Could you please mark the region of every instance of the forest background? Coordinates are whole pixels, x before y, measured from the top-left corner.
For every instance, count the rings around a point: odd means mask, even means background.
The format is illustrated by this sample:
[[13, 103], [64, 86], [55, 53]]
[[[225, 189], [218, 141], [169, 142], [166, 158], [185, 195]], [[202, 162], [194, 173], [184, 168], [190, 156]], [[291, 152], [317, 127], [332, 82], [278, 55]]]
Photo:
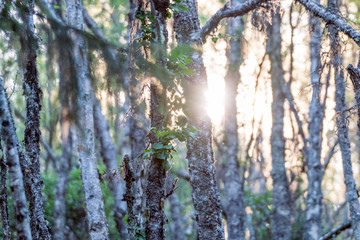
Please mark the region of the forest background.
[[360, 2], [356, 0], [300, 1], [233, 0], [229, 3], [215, 0], [207, 1], [183, 0], [168, 1], [114, 0], [30, 0], [20, 1], [0, 0], [0, 115], [1, 127], [0, 238], [5, 239], [330, 239], [360, 239], [360, 214], [358, 186], [360, 171], [360, 126], [357, 114], [360, 107], [359, 14]]

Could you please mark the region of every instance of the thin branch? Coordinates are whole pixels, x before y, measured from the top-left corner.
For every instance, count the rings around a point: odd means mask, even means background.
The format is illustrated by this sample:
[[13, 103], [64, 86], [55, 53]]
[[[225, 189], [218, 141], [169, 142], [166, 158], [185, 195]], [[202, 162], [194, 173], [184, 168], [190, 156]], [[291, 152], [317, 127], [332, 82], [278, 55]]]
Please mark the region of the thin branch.
[[319, 240], [328, 240], [333, 239], [338, 235], [345, 230], [349, 228], [351, 228], [351, 223], [349, 220], [345, 222], [334, 228], [327, 233], [322, 236]]
[[303, 5], [306, 9], [318, 17], [319, 17], [328, 24], [332, 24], [336, 26], [338, 30], [343, 32], [344, 33], [356, 42], [357, 45], [360, 46], [360, 33], [358, 32], [347, 23], [344, 19], [344, 18], [335, 13], [334, 13], [327, 8], [312, 1], [308, 0], [295, 0], [298, 2]]
[[202, 28], [200, 34], [202, 41], [205, 42], [207, 36], [216, 29], [222, 19], [232, 17], [236, 17], [241, 16], [255, 9], [261, 5], [261, 4], [266, 2], [269, 0], [250, 0], [236, 7], [229, 7], [229, 4], [227, 3], [210, 18]]
[[325, 172], [329, 164], [331, 159], [336, 151], [335, 152], [335, 148], [338, 144], [339, 142], [338, 138], [335, 143], [333, 145], [329, 150], [327, 155], [326, 156], [324, 161], [322, 174], [324, 175]]

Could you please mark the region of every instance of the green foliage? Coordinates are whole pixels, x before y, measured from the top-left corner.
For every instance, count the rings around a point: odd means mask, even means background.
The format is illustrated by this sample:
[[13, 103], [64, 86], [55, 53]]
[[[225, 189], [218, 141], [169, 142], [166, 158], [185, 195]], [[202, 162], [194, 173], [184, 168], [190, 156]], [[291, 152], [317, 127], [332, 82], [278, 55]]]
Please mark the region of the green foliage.
[[153, 16], [149, 10], [145, 10], [143, 7], [136, 11], [135, 16], [135, 17], [140, 20], [141, 24], [140, 31], [141, 29], [141, 36], [135, 39], [136, 40], [148, 41], [152, 41], [154, 40], [155, 26], [155, 16]]
[[175, 142], [173, 141], [177, 140], [183, 143], [187, 138], [192, 137], [196, 137], [196, 133], [197, 131], [194, 127], [182, 126], [177, 125], [174, 129], [169, 129], [171, 128], [166, 127], [161, 131], [154, 128], [151, 129], [152, 132], [155, 133], [158, 138], [158, 142], [154, 143], [151, 148], [144, 151], [143, 156], [144, 159], [148, 159], [152, 156], [157, 159], [163, 160], [163, 167], [166, 171], [170, 170], [171, 166], [169, 160], [174, 158], [173, 157], [172, 153], [176, 151], [174, 146]]
[[272, 199], [272, 191], [267, 191], [262, 194], [254, 194], [249, 190], [245, 190], [245, 201], [246, 205], [250, 207], [252, 211], [252, 224], [256, 232], [256, 240], [262, 240], [271, 239], [271, 233], [270, 229], [271, 229]]
[[171, 11], [173, 12], [182, 10], [188, 12], [190, 11], [186, 8], [186, 7], [182, 5], [183, 0], [175, 0], [174, 2], [170, 3], [169, 8], [167, 12], [168, 18], [171, 18], [172, 16]]

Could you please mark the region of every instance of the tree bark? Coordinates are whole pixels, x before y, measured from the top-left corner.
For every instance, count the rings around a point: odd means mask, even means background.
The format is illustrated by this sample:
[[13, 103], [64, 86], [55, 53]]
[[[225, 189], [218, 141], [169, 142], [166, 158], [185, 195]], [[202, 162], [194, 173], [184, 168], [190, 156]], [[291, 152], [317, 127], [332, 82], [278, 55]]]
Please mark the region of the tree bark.
[[16, 135], [14, 126], [8, 101], [3, 85], [1, 78], [0, 81], [0, 115], [1, 137], [4, 143], [4, 146], [7, 164], [9, 168], [10, 184], [14, 208], [16, 225], [17, 237], [20, 240], [31, 240], [32, 238], [28, 212], [24, 188], [23, 176], [20, 165], [18, 147], [18, 140]]
[[11, 238], [10, 225], [9, 221], [8, 206], [7, 187], [6, 182], [7, 184], [7, 165], [6, 160], [4, 157], [4, 155], [1, 140], [1, 136], [0, 138], [0, 169], [1, 167], [0, 174], [0, 212], [2, 225], [3, 233], [3, 240], [10, 240]]
[[38, 42], [37, 44], [38, 39], [35, 33], [35, 27], [33, 18], [34, 10], [34, 0], [27, 0], [22, 2], [24, 8], [20, 13], [24, 23], [23, 34], [20, 39], [22, 49], [22, 53], [25, 59], [24, 66], [24, 73], [23, 88], [26, 101], [26, 116], [24, 140], [25, 149], [28, 162], [28, 166], [32, 176], [29, 184], [33, 185], [31, 190], [27, 189], [29, 203], [31, 230], [34, 239], [49, 239], [51, 238], [44, 214], [42, 195], [43, 182], [42, 182], [40, 174], [40, 140], [41, 134], [40, 129], [40, 116], [42, 91], [39, 86], [37, 67], [36, 65]]
[[[321, 42], [322, 36], [320, 20], [312, 14], [309, 21], [310, 33], [310, 47], [311, 69], [311, 83], [313, 90], [309, 111], [309, 138], [308, 140], [309, 144], [306, 157], [308, 169], [307, 173], [308, 179], [308, 192], [306, 200], [306, 218], [304, 239], [309, 240], [317, 240], [321, 237], [322, 224], [321, 226], [322, 203], [322, 192], [321, 187], [322, 175], [321, 152], [323, 125], [324, 112], [320, 101], [321, 91], [320, 73], [321, 69], [321, 59], [320, 55], [321, 51]], [[317, 1], [318, 4], [321, 1]]]
[[[246, 219], [243, 186], [243, 181], [238, 156], [238, 150], [239, 142], [238, 138], [237, 109], [236, 99], [237, 97], [238, 85], [240, 81], [240, 67], [242, 59], [241, 56], [242, 46], [241, 41], [244, 24], [241, 17], [228, 19], [227, 34], [231, 36], [228, 41], [227, 50], [228, 67], [226, 76], [225, 77], [225, 86], [226, 92], [225, 103], [224, 126], [224, 155], [225, 161], [223, 165], [222, 177], [224, 184], [224, 210], [227, 224], [228, 240], [238, 240], [245, 239], [245, 223]], [[241, 0], [231, 0], [231, 8], [235, 8], [241, 5], [244, 2]]]
[[[354, 232], [354, 239], [360, 239], [360, 209], [356, 185], [353, 174], [351, 159], [351, 154], [349, 138], [346, 119], [345, 118], [346, 107], [345, 96], [345, 87], [344, 74], [342, 67], [341, 49], [338, 31], [336, 26], [331, 25], [329, 27], [331, 42], [330, 44], [332, 57], [332, 62], [335, 72], [335, 99], [336, 105], [335, 109], [337, 113], [336, 120], [338, 131], [338, 136], [343, 165], [344, 177], [346, 188], [346, 197], [349, 207], [352, 228]], [[328, 0], [328, 6], [330, 10], [337, 13], [340, 10], [336, 0]]]
[[[183, 81], [183, 86], [188, 116], [190, 124], [198, 129], [197, 137], [193, 138], [189, 137], [187, 141], [187, 155], [192, 192], [192, 196], [195, 212], [195, 217], [198, 227], [198, 239], [224, 239], [224, 234], [222, 222], [222, 213], [219, 193], [217, 187], [213, 152], [212, 145], [212, 126], [210, 118], [205, 111], [204, 92], [207, 87], [207, 77], [201, 51], [192, 51], [190, 56], [191, 60], [189, 67], [195, 72], [191, 75], [187, 75]], [[181, 44], [188, 44], [201, 49], [202, 42], [200, 35], [200, 28], [197, 9], [197, 0], [187, 0], [182, 3], [189, 11], [179, 11], [174, 13], [174, 28], [177, 40]]]
[[[72, 41], [72, 56], [74, 63], [74, 69], [76, 76], [76, 87], [77, 93], [76, 102], [77, 104], [76, 111], [78, 150], [80, 164], [83, 188], [85, 197], [87, 218], [90, 236], [92, 240], [109, 239], [103, 200], [102, 193], [98, 176], [98, 171], [96, 167], [94, 147], [94, 128], [92, 92], [92, 88], [90, 80], [84, 39], [82, 35], [73, 30], [69, 30], [70, 37]], [[79, 30], [83, 30], [84, 24], [82, 11], [83, 11], [82, 5], [80, 0], [67, 0], [66, 3], [67, 16], [69, 25]]]
[[291, 233], [291, 217], [290, 196], [288, 179], [286, 175], [285, 160], [285, 141], [283, 133], [284, 121], [284, 103], [285, 97], [282, 90], [282, 85], [284, 82], [284, 73], [282, 65], [281, 42], [281, 32], [280, 34], [281, 18], [279, 12], [279, 8], [277, 8], [272, 18], [272, 25], [267, 25], [267, 32], [268, 38], [266, 48], [271, 64], [271, 75], [273, 100], [272, 105], [272, 123], [271, 144], [272, 166], [271, 176], [273, 180], [273, 213], [272, 217], [273, 225], [273, 239], [285, 240], [290, 239]]
[[107, 170], [107, 173], [110, 174], [109, 187], [113, 195], [114, 201], [114, 217], [117, 228], [120, 234], [120, 239], [126, 239], [127, 235], [127, 227], [124, 221], [124, 217], [126, 213], [126, 203], [122, 199], [125, 192], [125, 187], [124, 182], [120, 181], [120, 173], [118, 169], [116, 149], [112, 139], [109, 131], [109, 127], [105, 118], [101, 111], [100, 102], [94, 97], [94, 120], [96, 137], [100, 140], [100, 151]]

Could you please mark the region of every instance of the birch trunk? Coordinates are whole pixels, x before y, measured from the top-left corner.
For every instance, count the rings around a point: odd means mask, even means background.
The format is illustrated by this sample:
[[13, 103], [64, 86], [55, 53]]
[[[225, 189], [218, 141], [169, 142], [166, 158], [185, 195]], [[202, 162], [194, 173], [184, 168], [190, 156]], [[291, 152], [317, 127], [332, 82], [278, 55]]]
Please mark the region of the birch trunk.
[[[226, 94], [225, 103], [224, 126], [225, 162], [223, 166], [223, 171], [222, 178], [224, 182], [224, 210], [227, 222], [228, 240], [238, 240], [245, 239], [245, 223], [246, 219], [243, 186], [243, 181], [238, 156], [238, 148], [239, 142], [238, 138], [237, 109], [236, 101], [238, 86], [240, 79], [241, 51], [242, 46], [241, 41], [244, 24], [241, 17], [229, 19], [227, 32], [231, 37], [228, 43], [227, 50], [228, 68], [225, 80], [225, 84]], [[238, 7], [243, 1], [241, 0], [231, 0], [231, 7]]]
[[[189, 57], [191, 57], [191, 62], [188, 66], [195, 72], [191, 75], [187, 75], [183, 81], [183, 86], [186, 104], [189, 112], [187, 113], [191, 125], [198, 129], [197, 138], [188, 138], [187, 143], [187, 155], [192, 192], [192, 196], [195, 212], [195, 217], [198, 227], [198, 239], [204, 240], [207, 239], [224, 239], [224, 234], [222, 222], [222, 213], [219, 193], [217, 187], [213, 152], [212, 145], [212, 126], [211, 121], [205, 110], [204, 92], [207, 88], [207, 77], [201, 51], [193, 51]], [[200, 28], [197, 9], [197, 0], [187, 0], [182, 3], [189, 11], [179, 11], [174, 13], [174, 28], [177, 40], [181, 44], [187, 44], [199, 49], [201, 49], [202, 41], [200, 37]]]
[[0, 187], [0, 212], [2, 225], [3, 233], [3, 240], [10, 240], [11, 238], [10, 225], [9, 221], [8, 206], [7, 187], [6, 182], [7, 184], [7, 166], [6, 159], [5, 159], [2, 147], [1, 138], [1, 134], [0, 136]]
[[100, 151], [108, 173], [110, 174], [114, 173], [115, 177], [111, 175], [112, 179], [109, 180], [109, 187], [113, 195], [114, 201], [114, 217], [117, 228], [120, 234], [120, 239], [126, 239], [127, 235], [127, 227], [124, 221], [124, 217], [126, 214], [126, 203], [122, 200], [125, 189], [124, 182], [120, 181], [118, 169], [116, 149], [112, 139], [109, 131], [109, 127], [105, 118], [101, 111], [100, 103], [94, 96], [94, 120], [96, 136], [100, 142]]
[[7, 164], [9, 168], [10, 183], [10, 187], [13, 201], [15, 216], [17, 236], [17, 239], [22, 240], [31, 240], [32, 238], [27, 206], [24, 187], [23, 176], [20, 165], [18, 147], [18, 141], [12, 119], [8, 101], [3, 85], [1, 78], [0, 80], [0, 115], [1, 137], [4, 143], [4, 146]]
[[[306, 201], [306, 218], [304, 239], [309, 240], [317, 240], [321, 237], [322, 231], [321, 221], [322, 207], [322, 193], [321, 186], [322, 176], [321, 153], [323, 122], [324, 115], [322, 106], [320, 101], [321, 89], [320, 75], [321, 65], [321, 59], [320, 55], [322, 34], [321, 30], [320, 19], [311, 14], [309, 22], [310, 24], [310, 47], [311, 69], [311, 83], [313, 90], [309, 111], [309, 144], [306, 158], [307, 162], [308, 170], [307, 174], [308, 178], [308, 191]], [[317, 1], [318, 4], [321, 1]]]
[[290, 196], [288, 180], [286, 175], [285, 160], [285, 141], [283, 133], [284, 121], [284, 103], [285, 97], [281, 89], [284, 82], [284, 73], [282, 65], [281, 42], [281, 32], [280, 34], [281, 18], [279, 12], [279, 8], [277, 8], [276, 12], [273, 16], [271, 26], [267, 26], [267, 32], [268, 38], [266, 48], [271, 64], [271, 75], [273, 100], [272, 105], [272, 123], [271, 144], [272, 166], [271, 176], [273, 180], [273, 213], [272, 217], [273, 225], [273, 239], [281, 240], [282, 239], [286, 240], [290, 239], [291, 233], [291, 219]]
[[[338, 138], [342, 157], [344, 176], [346, 188], [346, 197], [349, 207], [352, 228], [354, 232], [353, 233], [355, 239], [360, 239], [360, 209], [356, 185], [353, 174], [351, 159], [351, 154], [349, 138], [346, 120], [345, 117], [346, 104], [345, 99], [345, 87], [344, 74], [342, 67], [341, 49], [338, 31], [334, 25], [330, 25], [329, 27], [331, 42], [330, 44], [332, 56], [332, 62], [335, 72], [335, 99], [336, 105], [335, 109], [337, 113], [336, 121], [338, 130]], [[335, 13], [339, 11], [338, 1], [330, 0], [328, 2], [328, 6], [331, 11]]]
[[[82, 35], [74, 30], [69, 30], [70, 37], [72, 41], [72, 56], [74, 63], [74, 69], [76, 76], [77, 100], [77, 128], [78, 152], [80, 164], [83, 188], [85, 197], [87, 218], [88, 225], [90, 236], [92, 240], [109, 239], [103, 200], [100, 184], [98, 177], [98, 172], [95, 161], [94, 142], [94, 129], [92, 91], [91, 83], [89, 77], [87, 58], [86, 54], [85, 43]], [[80, 0], [67, 0], [66, 5], [68, 24], [73, 27], [80, 30], [84, 30], [84, 24], [82, 12], [82, 5]]]
[[24, 142], [29, 169], [31, 173], [31, 177], [29, 184], [33, 185], [31, 190], [28, 190], [31, 230], [34, 239], [51, 239], [44, 214], [42, 195], [43, 182], [42, 182], [40, 174], [40, 141], [41, 133], [39, 128], [40, 126], [40, 120], [41, 100], [42, 92], [39, 86], [38, 75], [36, 63], [37, 56], [38, 40], [35, 31], [33, 16], [34, 12], [34, 0], [27, 0], [22, 2], [24, 9], [20, 12], [24, 23], [24, 31], [21, 39], [22, 53], [25, 59], [23, 87], [26, 103], [26, 125], [24, 137]]

